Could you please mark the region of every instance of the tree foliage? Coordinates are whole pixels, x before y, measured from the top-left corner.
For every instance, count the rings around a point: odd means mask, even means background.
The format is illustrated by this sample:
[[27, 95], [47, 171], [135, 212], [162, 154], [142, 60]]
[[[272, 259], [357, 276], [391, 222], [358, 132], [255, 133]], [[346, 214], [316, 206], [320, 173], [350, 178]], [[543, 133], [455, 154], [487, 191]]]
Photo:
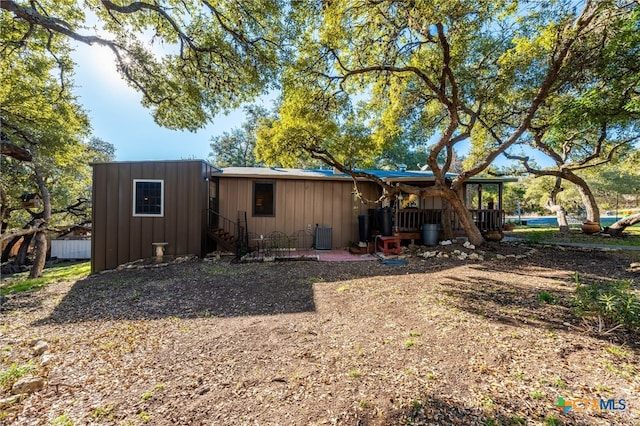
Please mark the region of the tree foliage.
[[558, 91], [547, 100], [521, 140], [550, 158], [555, 165], [544, 168], [531, 165], [528, 156], [504, 153], [509, 158], [519, 160], [527, 172], [537, 176], [555, 176], [575, 184], [580, 194], [588, 220], [598, 222], [600, 215], [596, 199], [587, 180], [581, 177], [583, 171], [600, 167], [635, 150], [640, 138], [639, 125], [640, 111], [638, 107], [640, 72], [640, 66], [637, 59], [640, 48], [640, 11], [631, 7], [627, 13], [610, 15], [610, 24], [595, 29], [594, 33], [580, 40], [575, 53], [570, 59], [576, 72], [572, 79], [568, 79]]
[[[85, 143], [90, 130], [88, 118], [71, 93], [71, 65], [67, 43], [60, 37], [55, 37], [36, 26], [30, 26], [3, 11], [0, 15], [3, 35], [0, 45], [0, 67], [3, 77], [3, 83], [0, 89], [0, 123], [2, 130], [2, 170], [0, 186], [3, 240], [15, 238], [15, 232], [3, 232], [11, 229], [24, 228], [25, 239], [21, 250], [23, 262], [27, 247], [34, 234], [36, 242], [36, 262], [32, 271], [33, 277], [41, 274], [47, 249], [45, 232], [53, 226], [71, 222], [86, 221], [90, 214], [89, 204], [91, 185], [89, 161], [109, 159], [114, 148], [109, 144], [95, 140]], [[21, 196], [36, 193], [44, 200], [41, 209], [22, 209]]]
[[[237, 106], [261, 93], [272, 82], [282, 45], [280, 40], [285, 31], [280, 19], [283, 7], [278, 0], [252, 1], [195, 1], [171, 0], [159, 2], [135, 1], [131, 2], [99, 1], [78, 2], [45, 0], [36, 2], [13, 0], [3, 0], [0, 4], [2, 11], [3, 37], [10, 32], [12, 43], [18, 48], [36, 49], [49, 54], [49, 59], [55, 61], [61, 79], [71, 72], [72, 64], [67, 55], [70, 41], [106, 46], [113, 52], [120, 73], [130, 85], [143, 94], [142, 104], [151, 109], [157, 123], [166, 127], [194, 130], [204, 125], [217, 113]], [[67, 51], [60, 55], [60, 45]]]
[[[366, 167], [367, 158], [379, 156], [410, 134], [425, 143], [425, 161], [434, 174], [436, 185], [427, 189], [407, 186], [391, 187], [371, 176], [365, 176], [379, 183], [390, 195], [399, 190], [424, 196], [441, 196], [451, 204], [473, 242], [480, 243], [482, 239], [460, 199], [461, 186], [471, 177], [484, 172], [495, 159], [519, 141], [545, 112], [545, 105], [564, 93], [568, 83], [582, 78], [579, 59], [585, 45], [600, 43], [608, 47], [611, 39], [604, 30], [611, 21], [635, 11], [636, 6], [609, 2], [583, 2], [580, 9], [571, 1], [521, 3], [508, 1], [385, 2], [362, 0], [293, 4], [294, 20], [301, 32], [283, 80], [283, 98], [278, 121], [261, 132], [258, 145], [261, 158], [268, 163], [278, 160], [287, 163], [300, 150], [356, 177], [364, 175], [354, 167]], [[454, 149], [471, 141], [474, 149], [467, 167], [451, 182], [446, 177], [454, 160]]]
[[[118, 70], [130, 85], [143, 94], [142, 103], [151, 109], [156, 122], [166, 127], [194, 130], [204, 125], [217, 113], [235, 107], [262, 92], [272, 82], [277, 59], [283, 48], [278, 39], [284, 34], [280, 19], [281, 5], [277, 0], [256, 2], [230, 1], [207, 1], [201, 2], [174, 0], [159, 2], [136, 1], [129, 3], [106, 1], [73, 2], [44, 0], [36, 2], [7, 0], [0, 2], [0, 25], [2, 32], [0, 43], [0, 70], [4, 79], [0, 91], [0, 112], [3, 156], [11, 157], [3, 162], [3, 168], [12, 172], [8, 177], [4, 172], [1, 190], [3, 230], [13, 225], [12, 220], [20, 219], [17, 211], [31, 218], [26, 226], [32, 227], [37, 242], [35, 266], [31, 275], [40, 275], [46, 251], [45, 228], [51, 226], [57, 203], [66, 204], [66, 213], [76, 214], [75, 206], [88, 202], [88, 161], [110, 159], [108, 144], [93, 139], [91, 148], [83, 143], [90, 131], [87, 116], [71, 94], [73, 64], [69, 56], [71, 41], [106, 46], [114, 53]], [[13, 206], [17, 190], [38, 192], [45, 202], [41, 212], [21, 211]], [[25, 150], [29, 155], [18, 159], [19, 150]], [[73, 197], [77, 197], [77, 203], [67, 203]]]
[[212, 150], [209, 157], [212, 164], [218, 167], [253, 167], [258, 165], [255, 155], [256, 131], [260, 124], [261, 120], [266, 120], [268, 115], [267, 110], [260, 106], [252, 105], [244, 108], [246, 120], [240, 128], [235, 128], [230, 132], [225, 132], [221, 135], [212, 138], [210, 146]]

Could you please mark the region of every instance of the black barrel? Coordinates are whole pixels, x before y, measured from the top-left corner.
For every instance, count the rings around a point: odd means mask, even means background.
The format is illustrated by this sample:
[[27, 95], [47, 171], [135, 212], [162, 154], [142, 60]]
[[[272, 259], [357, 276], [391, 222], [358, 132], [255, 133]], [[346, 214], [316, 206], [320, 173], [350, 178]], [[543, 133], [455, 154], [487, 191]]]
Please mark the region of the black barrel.
[[359, 242], [369, 242], [369, 237], [371, 233], [369, 215], [358, 215], [359, 227]]
[[439, 238], [440, 225], [436, 224], [422, 224], [422, 231], [423, 245], [434, 246], [438, 244]]
[[380, 231], [383, 236], [392, 236], [392, 227], [393, 211], [390, 207], [386, 207], [379, 210], [380, 214], [379, 221], [380, 227]]

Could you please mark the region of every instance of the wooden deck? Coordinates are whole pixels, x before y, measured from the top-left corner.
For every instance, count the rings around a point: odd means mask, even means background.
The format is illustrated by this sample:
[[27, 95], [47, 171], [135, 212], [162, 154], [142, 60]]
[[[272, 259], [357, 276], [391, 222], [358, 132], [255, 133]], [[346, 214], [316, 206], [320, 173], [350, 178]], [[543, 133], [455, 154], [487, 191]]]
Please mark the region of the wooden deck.
[[503, 224], [505, 223], [505, 215], [504, 210], [492, 209], [472, 209], [470, 211], [474, 221], [481, 232], [484, 233], [491, 231], [502, 231]]
[[[393, 232], [403, 240], [422, 240], [422, 225], [427, 224], [442, 224], [442, 210], [434, 209], [425, 209], [407, 208], [394, 212], [393, 219]], [[469, 210], [476, 225], [483, 234], [492, 231], [501, 231], [505, 220], [505, 214], [503, 210], [497, 209], [471, 209]], [[454, 215], [451, 226], [454, 236], [464, 236], [465, 232], [456, 215]], [[381, 228], [377, 218], [374, 212], [369, 212], [372, 216], [373, 230], [380, 230]]]

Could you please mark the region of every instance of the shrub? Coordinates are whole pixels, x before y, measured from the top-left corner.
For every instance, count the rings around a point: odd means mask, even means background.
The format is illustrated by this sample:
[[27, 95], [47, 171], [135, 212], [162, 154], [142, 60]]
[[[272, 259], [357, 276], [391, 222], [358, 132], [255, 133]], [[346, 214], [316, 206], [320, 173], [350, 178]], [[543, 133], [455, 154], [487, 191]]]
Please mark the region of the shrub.
[[546, 291], [540, 291], [538, 295], [538, 301], [542, 303], [553, 304], [556, 302], [556, 298], [550, 293]]
[[584, 285], [577, 280], [578, 285], [575, 291], [574, 302], [574, 312], [580, 317], [597, 319], [599, 332], [603, 331], [605, 327], [610, 330], [624, 326], [630, 330], [640, 330], [640, 300], [632, 288], [632, 282], [628, 280], [609, 282], [598, 282]]
[[33, 371], [34, 367], [30, 364], [19, 365], [13, 362], [8, 369], [0, 372], [0, 387], [9, 390], [16, 381], [27, 374]]

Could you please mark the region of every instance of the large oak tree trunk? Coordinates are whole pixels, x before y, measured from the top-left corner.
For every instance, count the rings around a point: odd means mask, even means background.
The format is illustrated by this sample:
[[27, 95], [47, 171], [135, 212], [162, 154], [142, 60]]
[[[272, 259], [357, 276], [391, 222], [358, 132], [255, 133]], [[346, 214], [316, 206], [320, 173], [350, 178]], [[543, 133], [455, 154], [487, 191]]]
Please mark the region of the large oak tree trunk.
[[19, 248], [13, 263], [16, 265], [25, 265], [27, 260], [28, 250], [33, 239], [33, 234], [35, 233], [35, 229], [41, 225], [43, 221], [39, 218], [40, 214], [33, 214], [33, 219], [20, 230], [7, 232], [0, 236], [0, 241], [10, 240], [10, 241], [3, 251], [2, 256], [2, 262], [8, 261], [10, 251], [16, 244], [22, 240]]
[[477, 246], [482, 245], [485, 241], [480, 231], [473, 220], [470, 212], [460, 198], [456, 197], [453, 199], [448, 199], [458, 218], [468, 238], [469, 242]]
[[29, 278], [36, 278], [41, 277], [46, 263], [46, 257], [48, 249], [47, 235], [46, 231], [40, 231], [35, 234], [35, 243], [34, 250], [35, 254], [34, 263], [30, 271]]
[[632, 226], [640, 222], [640, 212], [635, 214], [631, 215], [621, 219], [609, 227], [604, 227], [604, 232], [612, 236], [620, 236], [625, 229], [629, 226]]
[[[469, 242], [477, 246], [482, 245], [485, 241], [480, 231], [473, 220], [471, 213], [466, 206], [462, 197], [459, 193], [445, 184], [437, 184], [433, 186], [424, 188], [404, 184], [400, 184], [399, 189], [406, 193], [410, 193], [415, 194], [421, 197], [441, 197], [446, 201], [457, 216], [459, 221], [467, 236]], [[446, 238], [451, 238], [451, 235], [445, 235]], [[445, 221], [447, 214], [443, 214]], [[444, 226], [446, 232], [446, 223]]]
[[545, 208], [556, 214], [557, 219], [560, 233], [568, 233], [569, 229], [568, 223], [566, 215], [566, 211], [563, 206], [559, 205], [557, 201], [557, 194], [564, 190], [561, 185], [562, 181], [562, 178], [556, 176], [556, 182], [554, 188], [551, 192], [545, 204]]
[[19, 248], [15, 259], [13, 263], [16, 265], [25, 265], [26, 263], [28, 253], [28, 249], [30, 245], [33, 238], [33, 234], [28, 234], [30, 235], [25, 235], [23, 240]]
[[586, 213], [586, 220], [591, 222], [600, 223], [600, 215], [598, 206], [595, 198], [587, 182], [569, 170], [565, 170], [561, 176], [576, 185], [580, 194]]
[[12, 250], [15, 245], [20, 239], [20, 237], [14, 237], [12, 240], [7, 243], [2, 252], [2, 254], [0, 258], [0, 262], [4, 263], [8, 261]]
[[52, 207], [50, 194], [43, 179], [40, 167], [36, 164], [34, 168], [35, 170], [35, 178], [41, 193], [43, 204], [43, 209], [42, 218], [44, 221], [40, 226], [42, 229], [35, 234], [35, 256], [34, 263], [30, 272], [30, 278], [36, 278], [41, 276], [45, 266], [48, 247], [46, 226], [51, 217]]
[[597, 204], [596, 200], [592, 192], [586, 182], [583, 184], [585, 185], [577, 184], [579, 193], [580, 193], [586, 212], [586, 220], [591, 222], [600, 223], [600, 217], [599, 208]]
[[9, 260], [10, 254], [16, 244], [21, 240], [22, 236], [20, 235], [21, 236], [16, 236], [12, 238], [11, 239], [4, 248], [2, 252], [2, 254], [0, 260], [2, 263], [6, 262]]

